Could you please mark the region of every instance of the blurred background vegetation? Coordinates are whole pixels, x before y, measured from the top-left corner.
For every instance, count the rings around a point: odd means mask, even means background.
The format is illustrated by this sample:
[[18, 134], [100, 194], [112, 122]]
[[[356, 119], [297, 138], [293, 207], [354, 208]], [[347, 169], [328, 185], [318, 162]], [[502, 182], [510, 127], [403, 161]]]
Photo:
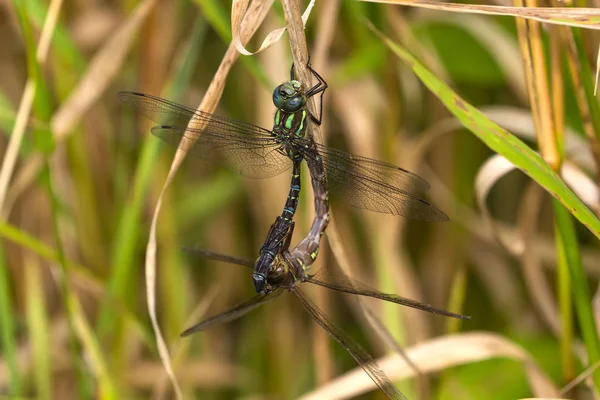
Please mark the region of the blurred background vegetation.
[[[452, 321], [392, 305], [368, 302], [404, 349], [479, 331], [479, 335], [414, 362], [429, 373], [397, 384], [410, 399], [505, 399], [535, 397], [543, 383], [551, 394], [600, 359], [595, 321], [600, 303], [593, 297], [600, 272], [600, 254], [595, 236], [527, 176], [511, 170], [473, 134], [457, 123], [450, 112], [419, 79], [364, 23], [365, 17], [409, 52], [471, 104], [536, 150], [540, 141], [538, 117], [550, 105], [559, 158], [550, 165], [557, 171], [564, 158], [568, 163], [571, 188], [596, 212], [598, 203], [596, 134], [600, 133], [598, 103], [592, 92], [597, 36], [593, 31], [529, 23], [529, 35], [518, 29], [515, 18], [456, 13], [351, 1], [318, 1], [305, 28], [314, 66], [330, 85], [324, 100], [323, 140], [332, 146], [399, 165], [424, 177], [432, 184], [429, 200], [450, 215], [451, 223], [429, 224], [353, 209], [333, 200], [333, 218], [354, 276], [376, 288], [473, 316], [471, 321]], [[175, 397], [158, 354], [146, 306], [144, 260], [151, 217], [175, 152], [148, 133], [152, 124], [119, 105], [118, 90], [137, 90], [197, 108], [231, 41], [230, 0], [171, 1], [49, 2], [38, 0], [0, 1], [0, 138], [5, 172], [8, 158], [17, 157], [1, 200], [0, 285], [0, 398], [170, 398]], [[191, 157], [186, 159], [165, 196], [157, 228], [157, 306], [159, 319], [186, 399], [297, 399], [358, 366], [347, 353], [321, 331], [288, 295], [236, 321], [181, 340], [179, 333], [205, 315], [218, 312], [254, 295], [249, 272], [238, 267], [195, 258], [181, 252], [181, 245], [196, 246], [254, 260], [274, 218], [280, 214], [288, 190], [289, 174], [266, 180], [250, 180]], [[273, 125], [272, 87], [286, 79], [292, 62], [286, 33], [277, 44], [256, 56], [239, 58], [230, 71], [216, 114], [268, 127]], [[375, 333], [353, 298], [306, 288], [331, 318], [378, 357], [392, 352]], [[550, 92], [549, 102], [530, 107], [531, 80], [521, 54], [527, 39]], [[314, 210], [306, 172], [293, 245], [308, 232]], [[248, 48], [255, 49], [268, 32], [285, 24], [281, 5], [276, 1]], [[566, 398], [589, 398], [594, 384], [586, 381], [562, 395]], [[42, 31], [53, 15], [58, 15], [51, 41], [44, 44]], [[315, 268], [337, 261], [326, 243]], [[381, 392], [371, 391], [358, 398], [383, 399]], [[31, 114], [18, 112], [32, 98]], [[24, 136], [10, 147], [21, 125]]]

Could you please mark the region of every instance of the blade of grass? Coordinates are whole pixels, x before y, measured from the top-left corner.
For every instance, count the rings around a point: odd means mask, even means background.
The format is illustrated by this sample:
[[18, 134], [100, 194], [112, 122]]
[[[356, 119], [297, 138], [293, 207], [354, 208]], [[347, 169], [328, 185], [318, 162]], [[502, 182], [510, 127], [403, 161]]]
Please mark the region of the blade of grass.
[[40, 265], [34, 265], [38, 262], [30, 255], [24, 255], [25, 259], [24, 267], [25, 269], [25, 285], [27, 296], [27, 314], [28, 336], [32, 347], [36, 395], [39, 399], [48, 400], [52, 399], [52, 392], [53, 386], [50, 350], [52, 348], [50, 341], [51, 336], [47, 333], [51, 331], [45, 307], [44, 288], [40, 271]]
[[485, 15], [496, 15], [520, 17], [546, 23], [571, 26], [592, 29], [600, 29], [600, 19], [597, 9], [580, 7], [568, 9], [564, 8], [540, 7], [512, 7], [504, 6], [439, 2], [424, 0], [415, 1], [409, 0], [360, 0], [367, 2], [401, 5], [429, 9], [439, 10], [449, 12], [482, 14]]
[[[61, 1], [52, 1], [51, 6], [52, 12], [48, 14], [40, 40], [41, 47], [36, 48], [32, 27], [29, 23], [29, 17], [27, 6], [21, 2], [14, 2], [13, 6], [17, 11], [25, 39], [27, 60], [28, 76], [9, 144], [5, 154], [0, 173], [0, 209], [3, 208], [6, 193], [15, 165], [25, 130], [34, 102], [39, 79], [40, 78], [38, 64], [43, 63], [46, 59], [49, 47], [49, 39], [53, 32], [61, 5]], [[14, 318], [9, 298], [11, 292], [9, 282], [8, 271], [3, 252], [3, 248], [0, 248], [0, 290], [1, 314], [0, 321], [3, 331], [3, 338], [2, 342], [9, 366], [12, 391], [17, 395], [21, 392], [21, 382], [16, 366], [16, 345], [14, 335]]]
[[[154, 5], [155, 0], [146, 0], [137, 6], [131, 17], [115, 31], [114, 35], [109, 38], [106, 43], [94, 56], [85, 74], [79, 81], [77, 86], [54, 114], [50, 126], [57, 143], [61, 142], [72, 133], [85, 114], [99, 98], [117, 74], [135, 36], [145, 18]], [[43, 156], [39, 154], [35, 157], [30, 157], [22, 168], [11, 188], [11, 195], [8, 203], [12, 206], [22, 191], [26, 189], [33, 180], [38, 176], [43, 165]], [[5, 194], [2, 190], [2, 175], [5, 171], [0, 171], [0, 207], [3, 203]]]
[[[519, 39], [522, 48], [532, 111], [536, 130], [536, 136], [542, 157], [554, 171], [559, 172], [563, 161], [562, 154], [562, 147], [564, 131], [562, 126], [555, 127], [556, 118], [561, 122], [561, 109], [552, 106], [546, 70], [546, 58], [541, 40], [539, 23], [534, 21], [518, 19]], [[559, 277], [566, 280], [557, 282], [561, 293], [561, 310], [572, 306], [569, 296], [569, 287], [572, 279], [577, 286], [585, 285], [586, 290], [588, 283], [584, 273], [580, 258], [577, 239], [570, 215], [559, 202], [553, 200], [555, 219], [555, 239], [559, 263]], [[578, 293], [575, 301], [586, 347], [588, 352], [588, 364], [595, 363], [600, 355], [600, 343], [595, 327], [591, 303], [586, 306], [583, 302], [592, 302], [588, 290]], [[563, 329], [560, 333], [563, 354], [567, 354], [564, 347], [571, 345], [570, 310], [561, 316]], [[582, 80], [591, 82], [591, 75], [586, 60], [582, 69], [583, 75]], [[597, 390], [600, 386], [600, 373], [594, 373], [593, 378]], [[560, 272], [561, 260], [565, 262], [570, 275]], [[562, 81], [558, 81], [557, 86], [552, 89], [562, 94]], [[595, 108], [591, 107], [592, 121], [594, 125], [594, 110], [598, 111], [598, 105], [594, 98]], [[537, 0], [526, 0], [527, 7], [537, 6]], [[594, 150], [596, 141], [593, 136], [590, 140]], [[561, 98], [554, 102], [561, 104], [565, 101]], [[520, 0], [514, 0], [517, 5], [523, 5]], [[565, 359], [565, 366], [569, 365], [569, 359]], [[559, 112], [555, 117], [554, 111]]]
[[[67, 260], [67, 264], [70, 278], [75, 281], [81, 281], [94, 292], [106, 297], [110, 302], [111, 306], [124, 316], [144, 340], [149, 348], [153, 348], [152, 344], [153, 342], [151, 333], [144, 323], [135, 315], [129, 312], [119, 300], [105, 291], [105, 285], [103, 281], [92, 273], [89, 268], [82, 266], [71, 261]], [[58, 252], [54, 249], [28, 234], [11, 225], [0, 222], [0, 236], [17, 244], [29, 250], [50, 262], [57, 263], [60, 261]]]
[[[554, 199], [553, 204], [555, 216], [557, 243], [564, 253], [564, 258], [569, 271], [572, 288], [571, 292], [574, 297], [574, 301], [580, 328], [587, 351], [588, 357], [588, 365], [593, 365], [600, 360], [600, 343], [596, 329], [594, 314], [591, 301], [591, 295], [589, 291], [589, 284], [582, 265], [579, 250], [579, 246], [573, 223], [570, 215], [566, 208], [559, 202]], [[600, 387], [600, 371], [596, 370], [593, 375], [594, 383], [597, 391]], [[564, 296], [566, 293], [560, 293]]]
[[17, 363], [17, 351], [15, 321], [14, 309], [11, 298], [11, 289], [8, 267], [5, 256], [3, 243], [0, 243], [0, 326], [2, 351], [3, 357], [5, 357], [7, 362], [10, 386], [8, 392], [12, 396], [19, 396], [23, 395], [23, 390], [22, 381]]
[[557, 225], [555, 220], [555, 233], [557, 244], [557, 287], [560, 312], [561, 331], [560, 340], [561, 360], [563, 377], [567, 382], [575, 378], [575, 372], [574, 357], [572, 349], [574, 345], [573, 340], [574, 333], [573, 314], [573, 303], [571, 295], [572, 291], [572, 287], [570, 275], [569, 261], [566, 256], [565, 243]]
[[51, 204], [52, 227], [57, 250], [60, 272], [58, 279], [70, 329], [74, 334], [70, 347], [72, 363], [77, 372], [77, 383], [80, 398], [93, 398], [92, 385], [85, 361], [80, 355], [82, 350], [89, 356], [88, 361], [98, 381], [99, 398], [109, 400], [118, 398], [116, 388], [106, 367], [105, 354], [101, 349], [98, 341], [86, 320], [83, 310], [68, 278], [69, 274], [69, 266], [63, 248], [59, 225], [59, 210], [58, 199], [55, 195], [52, 176], [50, 168], [47, 163], [42, 171], [43, 177]]
[[[405, 350], [406, 355], [418, 368], [424, 374], [442, 371], [451, 367], [497, 358], [509, 358], [521, 363], [527, 377], [529, 385], [534, 395], [543, 398], [558, 398], [558, 392], [553, 383], [545, 373], [535, 362], [532, 356], [515, 343], [499, 335], [485, 332], [472, 332], [460, 334], [442, 336], [410, 347]], [[376, 389], [376, 385], [364, 372], [359, 366], [333, 380], [299, 397], [300, 400], [312, 400], [327, 399], [331, 400], [351, 398]], [[416, 375], [414, 370], [400, 355], [394, 354], [376, 360], [384, 372], [393, 380], [405, 379]]]
[[502, 155], [523, 171], [559, 201], [585, 226], [597, 237], [600, 238], [600, 221], [568, 187], [540, 156], [519, 139], [490, 120], [482, 113], [459, 96], [443, 82], [438, 79], [416, 59], [402, 47], [385, 36], [370, 24], [372, 29], [393, 52], [408, 65], [421, 80], [444, 104], [447, 108], [463, 125], [480, 139], [492, 150]]

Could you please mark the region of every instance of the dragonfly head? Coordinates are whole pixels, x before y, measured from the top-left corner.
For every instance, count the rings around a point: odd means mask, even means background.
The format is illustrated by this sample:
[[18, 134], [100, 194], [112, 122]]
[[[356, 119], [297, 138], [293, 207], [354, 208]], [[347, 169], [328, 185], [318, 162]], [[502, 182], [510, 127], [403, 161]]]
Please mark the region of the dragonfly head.
[[257, 293], [265, 293], [267, 281], [266, 277], [276, 255], [271, 251], [264, 251], [256, 261], [254, 266], [253, 279], [255, 288]]
[[296, 112], [306, 105], [307, 98], [303, 90], [303, 85], [298, 81], [292, 80], [284, 83], [276, 87], [273, 93], [273, 102], [276, 107], [286, 112]]
[[253, 276], [253, 280], [256, 292], [259, 293], [264, 294], [278, 287], [287, 287], [293, 280], [293, 276], [290, 276], [287, 262], [280, 254], [274, 255], [271, 253], [264, 253], [256, 262]]

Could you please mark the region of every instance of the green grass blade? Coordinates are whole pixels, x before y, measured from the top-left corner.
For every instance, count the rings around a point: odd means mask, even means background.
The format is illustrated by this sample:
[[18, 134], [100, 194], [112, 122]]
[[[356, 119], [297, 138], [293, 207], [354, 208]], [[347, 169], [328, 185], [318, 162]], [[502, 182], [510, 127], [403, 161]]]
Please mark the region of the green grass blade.
[[19, 396], [23, 394], [22, 389], [22, 381], [18, 370], [17, 359], [17, 351], [15, 323], [15, 317], [13, 312], [15, 309], [12, 303], [8, 267], [5, 257], [3, 245], [0, 244], [0, 326], [2, 353], [8, 365], [9, 385], [10, 388], [8, 393], [13, 396]]
[[[59, 263], [59, 255], [57, 251], [34, 237], [19, 229], [9, 224], [0, 222], [0, 236], [17, 244], [33, 252], [48, 261], [55, 263]], [[111, 307], [123, 315], [131, 324], [134, 329], [144, 341], [149, 348], [154, 348], [154, 342], [152, 333], [145, 324], [134, 314], [130, 313], [119, 300], [106, 293], [108, 303], [110, 302]], [[93, 274], [90, 269], [68, 260], [66, 260], [69, 272], [72, 279], [76, 278], [95, 288], [104, 288], [105, 284], [101, 279]]]
[[[116, 388], [106, 366], [105, 353], [101, 350], [98, 340], [90, 328], [75, 292], [69, 279], [69, 264], [63, 249], [59, 225], [60, 209], [54, 188], [51, 170], [47, 159], [42, 173], [51, 205], [51, 209], [53, 234], [56, 245], [60, 272], [58, 280], [67, 316], [69, 327], [72, 333], [70, 346], [71, 360], [75, 367], [79, 398], [93, 398], [93, 383], [88, 368], [92, 369], [98, 381], [99, 398], [103, 400], [117, 399]], [[89, 357], [89, 364], [84, 361], [80, 355], [83, 350]]]
[[48, 400], [52, 399], [52, 374], [50, 349], [52, 345], [50, 341], [50, 327], [45, 307], [44, 290], [40, 267], [32, 257], [25, 261], [25, 286], [28, 294], [26, 301], [28, 331], [28, 335], [32, 348], [32, 354], [36, 394], [39, 399]]
[[[560, 309], [561, 331], [560, 340], [561, 360], [563, 376], [563, 381], [568, 382], [575, 378], [575, 362], [574, 355], [572, 351], [574, 343], [573, 342], [574, 329], [573, 322], [573, 314], [572, 287], [569, 266], [569, 261], [567, 257], [566, 243], [562, 238], [568, 235], [568, 233], [562, 232], [557, 223], [555, 221], [555, 233], [557, 249], [557, 289]], [[564, 209], [558, 212], [566, 212]], [[555, 204], [555, 208], [559, 206]]]
[[559, 201], [585, 226], [597, 237], [600, 238], [600, 221], [570, 189], [539, 155], [511, 133], [494, 123], [481, 112], [459, 96], [447, 85], [439, 79], [407, 51], [399, 45], [372, 28], [388, 47], [401, 59], [408, 65], [430, 91], [437, 96], [451, 113], [470, 131], [494, 151], [503, 156], [529, 176]]
[[[579, 252], [579, 246], [573, 223], [567, 210], [559, 202], [555, 201], [553, 203], [554, 208], [557, 238], [558, 245], [562, 245], [566, 262], [572, 283], [572, 290], [580, 328], [587, 351], [588, 361], [588, 365], [593, 365], [600, 360], [600, 342], [596, 328], [589, 287], [589, 283], [584, 271]], [[593, 375], [593, 379], [596, 390], [600, 390], [600, 370], [596, 369]]]

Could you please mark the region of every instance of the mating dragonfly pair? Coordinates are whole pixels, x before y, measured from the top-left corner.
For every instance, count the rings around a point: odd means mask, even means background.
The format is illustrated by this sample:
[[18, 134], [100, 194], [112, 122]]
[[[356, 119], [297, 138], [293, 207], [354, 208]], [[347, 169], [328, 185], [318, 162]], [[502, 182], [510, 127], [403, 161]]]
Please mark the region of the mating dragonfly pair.
[[[308, 65], [309, 69], [318, 83], [310, 88], [294, 79], [294, 66], [290, 72], [290, 80], [276, 87], [273, 93], [273, 101], [277, 109], [272, 130], [185, 107], [157, 97], [134, 92], [120, 92], [119, 97], [124, 103], [160, 125], [153, 127], [151, 133], [176, 147], [181, 146], [191, 154], [229, 166], [246, 177], [265, 178], [277, 175], [292, 167], [290, 190], [282, 213], [271, 227], [256, 262], [198, 249], [187, 249], [210, 259], [241, 265], [253, 269], [253, 280], [257, 295], [249, 300], [193, 326], [181, 334], [185, 336], [205, 329], [214, 324], [234, 320], [287, 291], [292, 293], [316, 322], [346, 349], [385, 394], [392, 399], [405, 399], [404, 395], [393, 385], [374, 360], [363, 348], [342, 330], [334, 325], [323, 311], [319, 309], [299, 287], [300, 283], [307, 282], [342, 292], [375, 298], [449, 317], [466, 319], [470, 317], [435, 308], [429, 305], [395, 295], [382, 293], [352, 279], [330, 266], [322, 268], [314, 274], [309, 274], [308, 270], [317, 257], [321, 237], [329, 222], [329, 193], [338, 197], [351, 206], [427, 221], [444, 221], [448, 219], [444, 213], [418, 196], [430, 187], [422, 178], [396, 166], [341, 151], [321, 145], [307, 135], [308, 123], [320, 124], [322, 116], [322, 98], [327, 85], [323, 78]], [[302, 159], [307, 163], [314, 193], [315, 217], [308, 235], [294, 248], [290, 249], [295, 214], [301, 188], [300, 177]], [[318, 94], [321, 96], [319, 118], [315, 117], [307, 108], [307, 99]]]

